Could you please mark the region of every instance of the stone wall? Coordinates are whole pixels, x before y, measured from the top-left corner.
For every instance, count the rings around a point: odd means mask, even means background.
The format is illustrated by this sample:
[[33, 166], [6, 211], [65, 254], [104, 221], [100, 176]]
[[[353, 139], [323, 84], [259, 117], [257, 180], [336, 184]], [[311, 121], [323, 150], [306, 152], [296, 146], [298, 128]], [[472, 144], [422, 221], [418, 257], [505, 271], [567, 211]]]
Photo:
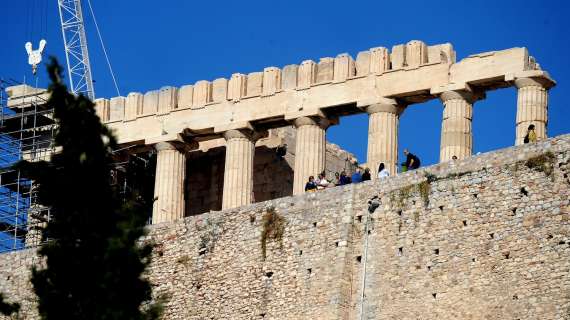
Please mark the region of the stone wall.
[[[164, 319], [570, 319], [570, 134], [529, 145], [519, 146], [401, 174], [384, 180], [334, 188], [319, 192], [258, 203], [246, 207], [194, 216], [175, 222], [152, 226], [148, 238], [157, 244], [149, 274], [155, 294], [168, 297]], [[29, 250], [0, 255], [0, 289], [10, 300], [22, 302], [26, 319], [33, 319], [27, 271], [34, 260], [33, 252]], [[266, 224], [266, 214], [272, 209], [284, 220], [283, 237], [272, 237], [267, 226], [280, 231], [278, 224]], [[369, 200], [376, 196], [380, 198], [380, 206], [369, 215]], [[263, 253], [264, 237], [266, 248], [265, 259]]]

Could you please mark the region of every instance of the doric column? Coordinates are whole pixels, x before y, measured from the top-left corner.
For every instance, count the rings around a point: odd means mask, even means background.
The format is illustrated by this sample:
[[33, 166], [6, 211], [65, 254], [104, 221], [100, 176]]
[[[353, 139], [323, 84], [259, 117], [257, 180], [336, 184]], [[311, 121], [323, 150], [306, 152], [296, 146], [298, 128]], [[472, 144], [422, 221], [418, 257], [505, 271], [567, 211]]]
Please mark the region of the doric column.
[[397, 173], [398, 151], [398, 141], [399, 115], [403, 112], [404, 108], [397, 105], [395, 101], [388, 101], [385, 103], [376, 104], [366, 107], [365, 111], [369, 113], [368, 145], [367, 158], [367, 163], [372, 173], [372, 178], [376, 179], [379, 164], [383, 163], [392, 176]]
[[234, 208], [252, 203], [253, 183], [253, 165], [255, 149], [255, 138], [251, 132], [244, 130], [229, 130], [224, 133], [224, 137], [226, 141], [226, 152], [224, 178], [222, 206], [222, 209]]
[[153, 212], [152, 223], [155, 224], [163, 222], [173, 221], [184, 217], [185, 211], [184, 186], [186, 169], [186, 157], [184, 153], [179, 151], [172, 143], [166, 142], [160, 142], [155, 145], [157, 152], [157, 159], [154, 194]]
[[472, 156], [472, 105], [477, 98], [473, 93], [466, 91], [448, 91], [441, 94], [440, 98], [444, 105], [443, 117], [441, 133], [440, 158], [440, 162], [450, 161], [454, 155], [459, 159], [463, 159]]
[[304, 186], [310, 175], [316, 176], [325, 169], [326, 143], [325, 137], [326, 133], [326, 129], [330, 123], [327, 119], [321, 118], [302, 117], [297, 119], [293, 122], [296, 128], [296, 141], [295, 154], [294, 181], [293, 194], [295, 195], [304, 193]]
[[524, 143], [524, 138], [527, 132], [529, 125], [534, 124], [536, 135], [538, 139], [543, 139], [547, 137], [547, 125], [548, 119], [547, 115], [548, 101], [548, 90], [552, 84], [539, 78], [519, 78], [514, 81], [515, 85], [518, 89], [516, 124], [516, 136], [515, 145], [519, 145]]

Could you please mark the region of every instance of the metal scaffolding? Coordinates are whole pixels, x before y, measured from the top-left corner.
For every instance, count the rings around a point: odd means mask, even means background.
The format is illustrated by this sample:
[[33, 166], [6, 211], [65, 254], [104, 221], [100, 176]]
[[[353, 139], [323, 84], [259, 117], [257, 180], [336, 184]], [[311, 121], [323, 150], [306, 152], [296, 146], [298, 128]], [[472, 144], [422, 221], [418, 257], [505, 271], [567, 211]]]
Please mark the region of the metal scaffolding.
[[19, 170], [14, 169], [13, 165], [23, 159], [31, 161], [47, 160], [53, 151], [53, 138], [55, 126], [53, 119], [53, 110], [44, 99], [45, 91], [31, 90], [29, 95], [22, 96], [19, 104], [9, 108], [7, 102], [6, 87], [20, 84], [12, 80], [6, 80], [0, 79], [0, 104], [1, 108], [0, 121], [0, 252], [12, 251], [39, 244], [41, 234], [38, 230], [49, 218], [49, 210], [37, 204], [33, 182], [22, 174]]

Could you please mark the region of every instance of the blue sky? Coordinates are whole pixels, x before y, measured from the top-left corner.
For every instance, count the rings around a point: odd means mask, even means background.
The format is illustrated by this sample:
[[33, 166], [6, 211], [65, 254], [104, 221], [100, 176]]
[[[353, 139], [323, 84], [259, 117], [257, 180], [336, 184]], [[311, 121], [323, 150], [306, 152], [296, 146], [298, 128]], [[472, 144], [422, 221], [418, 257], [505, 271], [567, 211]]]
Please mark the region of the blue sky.
[[[123, 95], [131, 91], [143, 92], [167, 85], [179, 86], [200, 80], [227, 77], [236, 72], [247, 73], [261, 70], [268, 66], [281, 66], [346, 52], [355, 57], [357, 52], [376, 46], [390, 47], [416, 39], [432, 44], [449, 42], [453, 44], [459, 59], [474, 53], [525, 46], [559, 84], [550, 93], [549, 136], [570, 132], [568, 98], [564, 99], [570, 80], [570, 11], [568, 1], [313, 1], [223, 1], [139, 0], [135, 1], [91, 0]], [[2, 0], [0, 4], [0, 25], [2, 32], [0, 47], [0, 77], [32, 82], [24, 46], [25, 41], [32, 40], [35, 48], [42, 37], [48, 40], [47, 54], [57, 56], [61, 63], [65, 63], [56, 0]], [[516, 90], [511, 88], [487, 93], [486, 99], [475, 104], [473, 124], [475, 152], [483, 152], [513, 145], [516, 105]], [[435, 100], [428, 103], [413, 105], [403, 114], [400, 124], [400, 150], [407, 147], [422, 158], [423, 165], [438, 162], [442, 109], [441, 103]], [[329, 129], [326, 136], [329, 140], [356, 154], [361, 161], [366, 161], [367, 115], [342, 118], [340, 125]], [[87, 34], [97, 97], [113, 97], [115, 92], [91, 18], [85, 8]], [[46, 76], [43, 67], [39, 77], [39, 85], [45, 85]]]

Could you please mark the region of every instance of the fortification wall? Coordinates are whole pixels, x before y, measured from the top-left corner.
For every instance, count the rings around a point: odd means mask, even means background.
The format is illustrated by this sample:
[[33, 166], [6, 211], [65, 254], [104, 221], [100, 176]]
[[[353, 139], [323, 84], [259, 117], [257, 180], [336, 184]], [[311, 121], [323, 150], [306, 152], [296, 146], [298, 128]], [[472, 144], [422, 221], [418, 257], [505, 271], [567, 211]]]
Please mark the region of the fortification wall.
[[[532, 144], [505, 149], [455, 162], [448, 162], [392, 177], [385, 180], [334, 188], [322, 192], [278, 199], [230, 210], [193, 216], [176, 222], [153, 225], [147, 238], [157, 244], [149, 274], [155, 294], [169, 296], [165, 319], [568, 319], [570, 310], [570, 134]], [[21, 301], [26, 319], [33, 319], [33, 298], [27, 278], [35, 255], [29, 250], [0, 255], [0, 290], [12, 301]], [[263, 257], [263, 239], [269, 229], [280, 230], [277, 223], [266, 225], [266, 216], [271, 207], [284, 220], [283, 237], [266, 237], [266, 258]], [[368, 216], [369, 200], [378, 195], [382, 204]]]

